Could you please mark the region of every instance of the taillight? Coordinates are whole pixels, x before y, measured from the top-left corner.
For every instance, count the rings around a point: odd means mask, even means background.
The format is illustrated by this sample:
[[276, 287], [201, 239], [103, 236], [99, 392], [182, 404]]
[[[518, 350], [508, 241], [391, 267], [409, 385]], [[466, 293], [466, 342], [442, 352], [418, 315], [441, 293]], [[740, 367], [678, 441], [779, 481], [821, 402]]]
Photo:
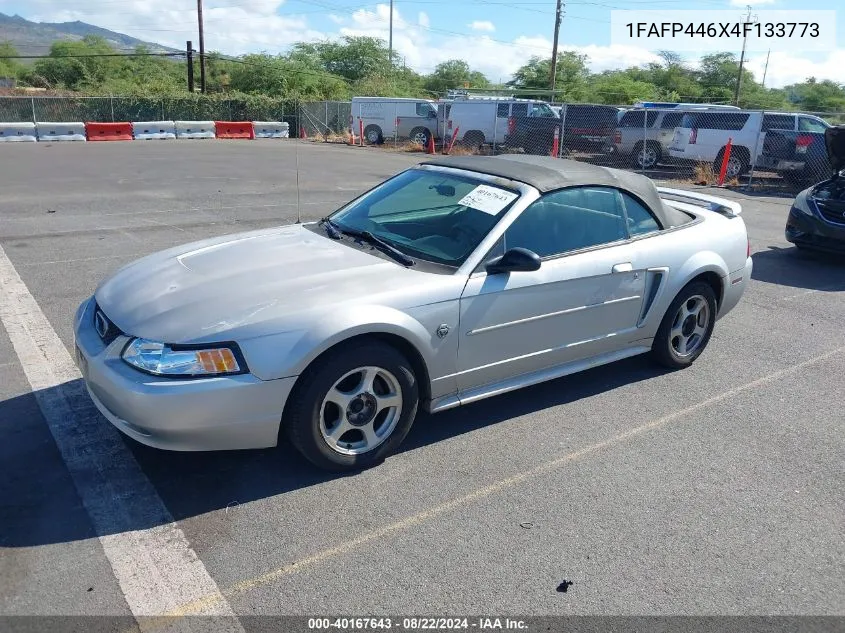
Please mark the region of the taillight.
[[796, 153], [805, 153], [808, 151], [808, 147], [813, 143], [813, 137], [809, 135], [799, 135], [796, 140], [796, 145], [795, 149]]
[[689, 144], [696, 144], [697, 138], [697, 128], [692, 128], [690, 132], [689, 139]]
[[508, 120], [508, 134], [514, 134], [516, 130], [516, 121], [515, 117], [511, 116]]
[[448, 123], [447, 128], [451, 130], [453, 126], [453, 124], [452, 120], [448, 120]]
[[747, 238], [747, 252], [746, 256], [748, 259], [751, 255], [751, 251], [750, 238]]
[[614, 134], [614, 143], [617, 144], [621, 144], [622, 140], [622, 138], [621, 131], [617, 130], [616, 130]]

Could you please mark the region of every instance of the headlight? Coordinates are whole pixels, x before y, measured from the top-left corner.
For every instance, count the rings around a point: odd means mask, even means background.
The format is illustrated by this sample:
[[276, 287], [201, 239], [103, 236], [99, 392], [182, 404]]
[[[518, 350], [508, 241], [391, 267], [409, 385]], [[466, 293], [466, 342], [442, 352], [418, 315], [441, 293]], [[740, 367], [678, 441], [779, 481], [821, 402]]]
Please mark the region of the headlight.
[[129, 342], [121, 355], [124, 361], [142, 371], [155, 375], [177, 377], [219, 376], [245, 373], [246, 369], [239, 351], [234, 344], [212, 344], [208, 346], [173, 346], [145, 339], [135, 338]]

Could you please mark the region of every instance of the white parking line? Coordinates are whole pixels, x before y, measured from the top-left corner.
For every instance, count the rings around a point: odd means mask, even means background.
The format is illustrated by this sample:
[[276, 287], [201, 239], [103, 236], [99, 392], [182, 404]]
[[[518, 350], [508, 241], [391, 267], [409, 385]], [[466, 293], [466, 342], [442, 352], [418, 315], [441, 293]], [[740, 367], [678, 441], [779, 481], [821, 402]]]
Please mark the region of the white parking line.
[[[150, 622], [141, 616], [157, 616], [173, 611], [179, 606], [212, 595], [218, 598], [208, 603], [202, 614], [235, 616], [233, 611], [160, 498], [115, 429], [96, 414], [92, 404], [82, 410], [71, 405], [84, 391], [80, 374], [71, 357], [5, 253], [0, 246], [0, 320], [6, 330], [41, 410], [70, 473], [128, 605], [143, 631]], [[242, 633], [243, 629], [236, 617], [204, 620], [204, 628]]]

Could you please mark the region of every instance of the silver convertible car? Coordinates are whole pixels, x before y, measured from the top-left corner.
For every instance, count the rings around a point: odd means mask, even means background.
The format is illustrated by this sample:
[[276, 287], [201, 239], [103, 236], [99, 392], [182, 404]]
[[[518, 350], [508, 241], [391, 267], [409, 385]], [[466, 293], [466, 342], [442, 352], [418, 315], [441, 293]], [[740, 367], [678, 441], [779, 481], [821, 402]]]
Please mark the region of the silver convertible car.
[[79, 307], [74, 324], [78, 362], [93, 401], [105, 417], [123, 433], [146, 445], [173, 450], [243, 449], [274, 446], [285, 436], [316, 465], [336, 471], [371, 466], [395, 451], [407, 434], [420, 407], [436, 412], [646, 352], [663, 366], [688, 367], [706, 348], [716, 321], [736, 306], [752, 273], [750, 250], [738, 203], [696, 193], [658, 188], [643, 176], [566, 160], [512, 155], [497, 157], [443, 157], [413, 167], [387, 180], [322, 220], [206, 240], [150, 255], [119, 270]]

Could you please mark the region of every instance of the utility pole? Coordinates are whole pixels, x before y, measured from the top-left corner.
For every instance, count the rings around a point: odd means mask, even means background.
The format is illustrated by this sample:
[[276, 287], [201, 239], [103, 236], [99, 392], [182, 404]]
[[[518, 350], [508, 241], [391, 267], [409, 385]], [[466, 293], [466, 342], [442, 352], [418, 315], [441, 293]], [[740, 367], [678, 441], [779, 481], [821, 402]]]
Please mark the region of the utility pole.
[[770, 48], [768, 52], [767, 51], [767, 56], [764, 68], [764, 74], [762, 80], [762, 87], [765, 88], [765, 84], [770, 54]]
[[[734, 97], [734, 105], [738, 105], [741, 87], [743, 69], [747, 36], [744, 28], [744, 33], [742, 49]], [[748, 12], [744, 24], [747, 24], [751, 22], [751, 12], [752, 8], [751, 5], [747, 5], [747, 10]]]
[[562, 18], [562, 0], [557, 0], [552, 54], [550, 76], [550, 81], [552, 97], [552, 102], [555, 103], [556, 66], [557, 66], [558, 45], [559, 31]]
[[188, 88], [189, 92], [194, 92], [194, 77], [193, 58], [193, 54], [192, 41], [187, 41], [186, 47], [187, 63], [187, 72]]
[[202, 93], [206, 93], [206, 65], [204, 39], [203, 12], [202, 0], [197, 0], [197, 7], [199, 31], [199, 46], [200, 68], [200, 89]]
[[393, 64], [392, 54], [393, 50], [393, 0], [390, 0], [389, 11], [390, 11], [389, 20], [389, 62], [392, 70]]

